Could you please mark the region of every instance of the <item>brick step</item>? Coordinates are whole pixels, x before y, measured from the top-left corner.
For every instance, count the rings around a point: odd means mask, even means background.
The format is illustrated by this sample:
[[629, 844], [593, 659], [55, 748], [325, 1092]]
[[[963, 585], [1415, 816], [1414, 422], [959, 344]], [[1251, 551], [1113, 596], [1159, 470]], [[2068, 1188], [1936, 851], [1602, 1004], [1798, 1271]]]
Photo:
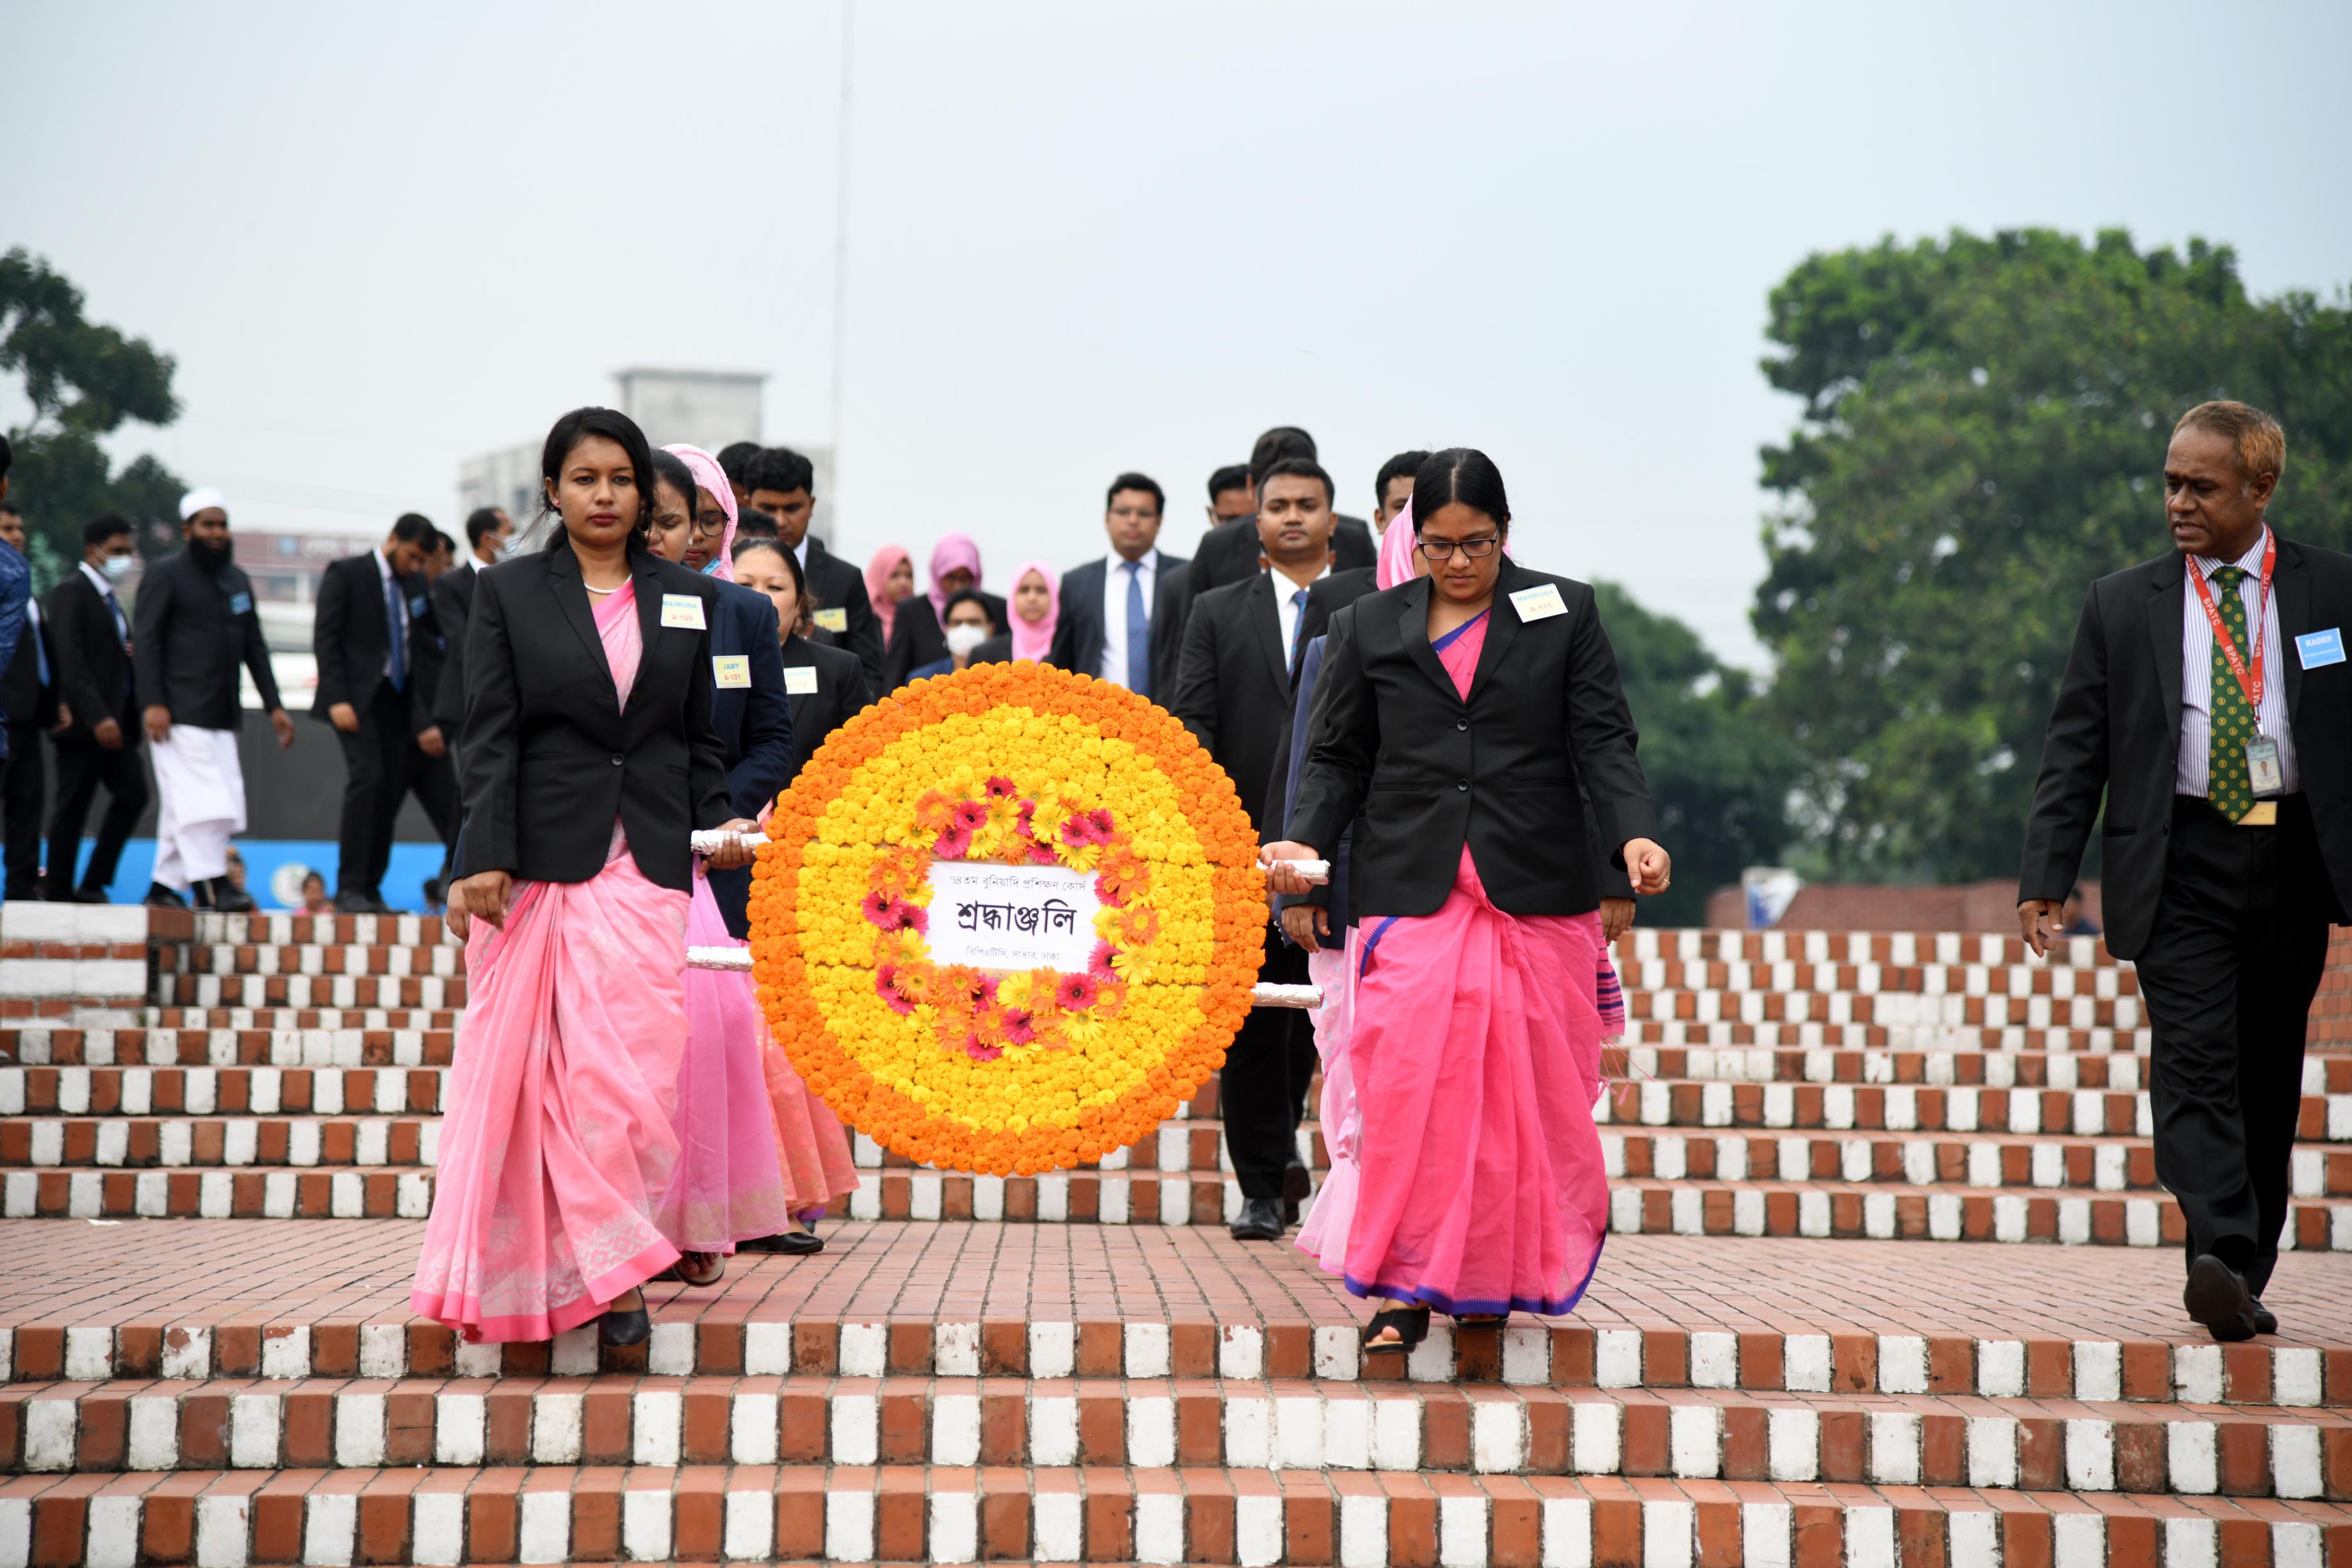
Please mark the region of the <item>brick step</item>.
[[2027, 1028], [2021, 1026], [1889, 1026], [1885, 1025], [1672, 1020], [1630, 1017], [1624, 1037], [1628, 1045], [1658, 1048], [1750, 1048], [2021, 1052], [2087, 1055], [2146, 1055], [2151, 1047], [2151, 1032], [2145, 1026], [2130, 1029]]
[[[2106, 1054], [2029, 1050], [1949, 1050], [1843, 1047], [1635, 1047], [1605, 1050], [1604, 1062], [1612, 1076], [1752, 1083], [1793, 1082], [2020, 1089], [2139, 1090], [2147, 1088], [2148, 1057], [2122, 1051]], [[2327, 1051], [2310, 1047], [2304, 1066], [2304, 1092], [2314, 1095], [2352, 1094], [2352, 1052]]]
[[1580, 1563], [1685, 1568], [1697, 1564], [2053, 1563], [2076, 1568], [2156, 1564], [2340, 1568], [2352, 1561], [2352, 1509], [2320, 1501], [1835, 1485], [1230, 1468], [710, 1466], [206, 1472], [19, 1478], [0, 1484], [0, 1560], [42, 1563], [142, 1562], [454, 1563], [730, 1559], [953, 1563], [1030, 1560], [1053, 1563], [1445, 1564], [1450, 1568]]
[[174, 938], [176, 945], [280, 945], [284, 944], [383, 946], [433, 950], [446, 948], [461, 952], [463, 945], [449, 936], [441, 917], [412, 914], [387, 916], [333, 915], [318, 917], [289, 913], [224, 914], [195, 912], [189, 934]]
[[302, 1169], [9, 1170], [0, 1173], [0, 1215], [11, 1219], [61, 1216], [80, 1219], [177, 1218], [423, 1219], [430, 1213], [432, 1177], [428, 1169], [388, 1165]]
[[1925, 963], [2063, 970], [2132, 970], [2131, 963], [2112, 958], [2098, 937], [2068, 938], [2046, 957], [2034, 957], [2021, 940], [1989, 933], [1847, 931], [1740, 931], [1717, 929], [1659, 929], [1637, 926], [1616, 942], [1612, 952], [1622, 968], [1654, 960], [1685, 963], [1764, 965], [1790, 963], [1907, 966]]
[[[1836, 1083], [1756, 1083], [1639, 1079], [1612, 1082], [1595, 1116], [1601, 1123], [1728, 1128], [1981, 1131], [2147, 1137], [2153, 1126], [2147, 1091], [2042, 1089], [1998, 1089]], [[2309, 1141], [2352, 1141], [2352, 1095], [2304, 1095], [2298, 1111], [2298, 1134]]]
[[152, 1000], [159, 1007], [289, 1009], [455, 1009], [463, 1007], [467, 994], [464, 978], [436, 975], [189, 974], [158, 973]]
[[457, 944], [425, 945], [254, 943], [242, 944], [194, 942], [156, 945], [157, 969], [168, 975], [303, 975], [320, 977], [372, 975], [381, 977], [434, 975], [447, 978], [464, 975], [464, 949]]
[[0, 1470], [7, 1473], [449, 1465], [884, 1464], [1288, 1468], [1797, 1481], [2352, 1500], [2352, 1411], [1938, 1396], [1524, 1389], [1488, 1385], [1136, 1379], [647, 1377], [608, 1374], [543, 1379], [52, 1384], [0, 1388]]
[[2176, 1253], [2046, 1247], [2027, 1270], [1999, 1247], [1642, 1235], [1613, 1237], [1577, 1316], [1455, 1330], [1442, 1317], [1405, 1365], [1360, 1357], [1356, 1333], [1371, 1309], [1291, 1245], [1235, 1242], [1221, 1229], [826, 1223], [827, 1251], [811, 1258], [738, 1255], [719, 1289], [655, 1283], [650, 1345], [600, 1352], [587, 1327], [546, 1344], [467, 1345], [407, 1309], [422, 1225], [398, 1222], [187, 1221], [95, 1231], [79, 1222], [32, 1220], [0, 1228], [0, 1380], [541, 1377], [606, 1371], [677, 1375], [1132, 1377], [1505, 1382], [1513, 1385], [1940, 1394], [2214, 1405], [2352, 1405], [2352, 1257], [2298, 1254], [2284, 1258], [2268, 1293], [2282, 1335], [2218, 1346], [2179, 1311], [2181, 1261]]
[[216, 1006], [150, 1005], [141, 1022], [149, 1028], [297, 1030], [356, 1028], [368, 1029], [455, 1031], [463, 1009], [455, 1004], [434, 1006], [388, 1005], [370, 1007], [321, 1005], [307, 1006]]
[[446, 1067], [454, 1056], [455, 1024], [453, 1016], [435, 1027], [320, 1024], [255, 1026], [251, 1024], [131, 1028], [54, 1029], [34, 1028], [0, 1032], [0, 1058], [30, 1067], [88, 1068], [121, 1067], [185, 1068], [275, 1067], [279, 1068]]
[[136, 1169], [429, 1166], [438, 1163], [439, 1117], [362, 1117], [299, 1115], [268, 1117], [15, 1117], [0, 1121], [0, 1167]]
[[[2062, 1195], [2028, 1189], [1941, 1190], [1902, 1184], [1833, 1186], [1764, 1180], [1739, 1182], [1692, 1176], [1682, 1180], [1623, 1179], [1610, 1184], [1611, 1229], [1613, 1234], [1855, 1237], [1885, 1240], [2032, 1242], [2141, 1247], [2176, 1247], [2186, 1239], [2178, 1205], [2168, 1194]], [[2352, 1252], [2352, 1204], [2299, 1200], [2293, 1204], [2280, 1246], [2288, 1250]]]
[[[2139, 1139], [2023, 1138], [1986, 1133], [1914, 1137], [1887, 1134], [1696, 1135], [1670, 1132], [1602, 1131], [1601, 1142], [1610, 1177], [1718, 1177], [1728, 1182], [1773, 1177], [1784, 1183], [1900, 1184], [1917, 1187], [2015, 1188], [2155, 1194], [2158, 1191], [2152, 1143]], [[2291, 1179], [2295, 1196], [2352, 1196], [2352, 1148], [2304, 1147], [2294, 1151]]]
[[54, 1114], [104, 1116], [304, 1113], [334, 1114], [347, 1110], [438, 1114], [446, 1084], [446, 1068], [363, 1067], [341, 1068], [268, 1067], [37, 1067], [0, 1068], [0, 1115]]

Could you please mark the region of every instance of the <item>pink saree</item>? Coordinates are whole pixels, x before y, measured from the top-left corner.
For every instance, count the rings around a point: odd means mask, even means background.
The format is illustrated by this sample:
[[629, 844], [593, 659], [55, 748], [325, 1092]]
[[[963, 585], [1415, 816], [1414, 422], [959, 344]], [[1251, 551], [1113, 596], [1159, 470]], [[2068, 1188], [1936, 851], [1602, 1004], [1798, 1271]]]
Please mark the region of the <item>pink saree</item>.
[[[1334, 1147], [1334, 1173], [1299, 1244], [1339, 1269], [1350, 1291], [1459, 1313], [1570, 1312], [1582, 1295], [1606, 1238], [1607, 1187], [1592, 1108], [1599, 1092], [1602, 1023], [1597, 995], [1602, 935], [1598, 912], [1571, 917], [1515, 917], [1491, 903], [1465, 845], [1452, 893], [1433, 915], [1366, 921], [1345, 953], [1352, 972], [1339, 998], [1347, 1008], [1343, 1100], [1352, 1089], [1354, 1124], [1340, 1126], [1347, 1159]], [[1459, 689], [1466, 694], [1489, 624], [1484, 616], [1432, 644]]]
[[[747, 974], [691, 968], [683, 978], [688, 1029], [672, 1125], [681, 1147], [678, 1165], [657, 1218], [662, 1232], [683, 1251], [732, 1254], [738, 1242], [777, 1233], [786, 1227], [792, 1209], [781, 1173], [762, 1060], [767, 1035]], [[731, 937], [698, 862], [684, 941], [695, 946], [744, 946]]]
[[[455, 1055], [435, 1195], [411, 1298], [413, 1310], [476, 1342], [543, 1340], [602, 1314], [607, 1303], [675, 1262], [679, 1251], [655, 1223], [679, 1153], [671, 1121], [687, 1026], [682, 982], [688, 895], [651, 883], [637, 868], [616, 821], [604, 868], [584, 883], [519, 883], [502, 931], [478, 921], [467, 944], [469, 1000]], [[642, 653], [632, 585], [595, 607], [595, 621], [624, 704]]]

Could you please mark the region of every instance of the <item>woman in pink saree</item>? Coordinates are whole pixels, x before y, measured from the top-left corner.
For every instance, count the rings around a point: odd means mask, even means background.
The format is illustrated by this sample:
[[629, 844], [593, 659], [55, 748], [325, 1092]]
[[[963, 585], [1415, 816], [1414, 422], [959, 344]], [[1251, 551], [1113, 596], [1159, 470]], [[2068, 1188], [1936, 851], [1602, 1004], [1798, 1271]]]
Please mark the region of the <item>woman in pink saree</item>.
[[1358, 930], [1347, 1053], [1360, 1122], [1340, 1273], [1351, 1292], [1402, 1304], [1377, 1311], [1363, 1335], [1369, 1352], [1399, 1353], [1423, 1337], [1432, 1307], [1469, 1321], [1571, 1310], [1591, 1278], [1605, 1236], [1608, 1194], [1592, 1108], [1601, 1085], [1601, 867], [1622, 865], [1636, 895], [1663, 891], [1670, 876], [1613, 659], [1588, 586], [1519, 567], [1501, 552], [1510, 515], [1500, 475], [1483, 453], [1459, 448], [1433, 454], [1415, 475], [1412, 526], [1427, 574], [1347, 606], [1331, 619], [1288, 837], [1263, 850], [1276, 893], [1305, 893], [1305, 879], [1277, 861], [1320, 858], [1354, 825], [1348, 876]]
[[[583, 408], [558, 420], [542, 452], [546, 508], [562, 521], [546, 549], [522, 552], [483, 572], [468, 626], [463, 825], [447, 908], [452, 933], [467, 942], [470, 999], [456, 1050], [434, 1199], [412, 1292], [413, 1309], [473, 1342], [540, 1341], [594, 1318], [606, 1344], [641, 1343], [651, 1331], [640, 1286], [679, 1257], [656, 1220], [679, 1154], [671, 1120], [687, 1028], [682, 977], [695, 828], [751, 830], [729, 810], [719, 750], [710, 726], [709, 582], [644, 550], [651, 451], [635, 423], [610, 409]], [[748, 861], [746, 847], [714, 857], [714, 863]]]

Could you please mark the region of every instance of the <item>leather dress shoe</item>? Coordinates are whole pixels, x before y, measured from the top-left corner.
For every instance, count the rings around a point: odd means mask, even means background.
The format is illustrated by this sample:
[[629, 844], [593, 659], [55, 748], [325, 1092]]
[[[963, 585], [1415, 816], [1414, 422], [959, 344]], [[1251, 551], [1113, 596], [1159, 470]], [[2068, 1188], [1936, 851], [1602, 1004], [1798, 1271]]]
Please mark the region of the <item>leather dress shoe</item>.
[[2189, 1316], [2207, 1328], [2215, 1340], [2229, 1343], [2252, 1339], [2258, 1331], [2252, 1298], [2242, 1275], [2220, 1258], [2210, 1253], [2198, 1256], [2192, 1263], [2183, 1301]]
[[1255, 1240], [1279, 1240], [1285, 1230], [1279, 1201], [1272, 1198], [1253, 1198], [1245, 1200], [1240, 1215], [1229, 1226], [1230, 1233], [1235, 1239]]
[[143, 900], [145, 906], [172, 909], [185, 909], [189, 907], [187, 900], [175, 890], [165, 887], [159, 883], [152, 883]]
[[1294, 1162], [1286, 1168], [1283, 1198], [1284, 1217], [1287, 1225], [1297, 1225], [1301, 1217], [1302, 1204], [1312, 1193], [1312, 1175], [1303, 1163]]
[[739, 1243], [738, 1251], [768, 1253], [794, 1257], [813, 1256], [824, 1252], [825, 1240], [812, 1230], [801, 1229], [756, 1238]]
[[109, 892], [104, 888], [82, 887], [61, 898], [58, 901], [69, 901], [81, 904], [104, 905], [111, 902]]
[[2278, 1321], [2275, 1315], [2259, 1300], [2255, 1300], [2252, 1305], [2252, 1319], [2257, 1334], [2274, 1335], [2278, 1332]]
[[650, 1321], [648, 1310], [642, 1304], [635, 1309], [625, 1311], [610, 1308], [598, 1319], [599, 1341], [606, 1346], [627, 1347], [644, 1343], [650, 1336]]
[[394, 912], [373, 891], [362, 889], [349, 892], [338, 892], [332, 900], [338, 913], [359, 915], [386, 915]]
[[258, 910], [256, 901], [247, 893], [237, 889], [224, 879], [215, 889], [212, 907], [216, 913], [251, 913]]

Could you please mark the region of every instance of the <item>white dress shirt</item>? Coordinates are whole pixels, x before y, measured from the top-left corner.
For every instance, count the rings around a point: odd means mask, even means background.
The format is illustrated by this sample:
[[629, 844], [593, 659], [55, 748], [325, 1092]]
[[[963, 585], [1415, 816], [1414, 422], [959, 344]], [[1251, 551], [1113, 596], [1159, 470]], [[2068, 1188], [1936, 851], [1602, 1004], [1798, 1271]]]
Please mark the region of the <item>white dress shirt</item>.
[[[1130, 580], [1127, 561], [1115, 555], [1106, 558], [1106, 577], [1103, 594], [1104, 647], [1098, 673], [1101, 679], [1124, 687], [1128, 680], [1128, 585]], [[1156, 575], [1159, 554], [1155, 547], [1135, 562], [1134, 581], [1139, 585], [1147, 629], [1155, 607]]]
[[[1295, 595], [1307, 584], [1297, 583], [1276, 568], [1272, 572], [1281, 648], [1286, 664], [1295, 658], [1294, 643], [1304, 604], [1295, 602]], [[1330, 575], [1331, 568], [1328, 559], [1323, 567], [1309, 583], [1320, 580]]]
[[[2256, 627], [2263, 677], [2263, 699], [2256, 715], [2259, 732], [2277, 742], [2285, 793], [2300, 793], [2301, 784], [2297, 757], [2286, 714], [2285, 658], [2279, 622], [2275, 576], [2265, 604], [2260, 579], [2264, 550], [2271, 537], [2267, 527], [2248, 552], [2233, 563], [2190, 556], [2188, 567], [2204, 574], [2210, 585], [2213, 574], [2225, 564], [2237, 564], [2245, 574], [2237, 586], [2249, 628]], [[2210, 795], [2213, 632], [2194, 584], [2184, 583], [2182, 712], [2175, 793], [2201, 798]], [[2250, 676], [2253, 659], [2246, 658]]]
[[[409, 654], [413, 668], [413, 651], [409, 646], [412, 627], [406, 595], [397, 587], [389, 559], [383, 547], [372, 553], [379, 568], [380, 586], [388, 604], [396, 603], [400, 622], [400, 647], [403, 653]], [[405, 679], [407, 670], [395, 670], [389, 637], [383, 669], [387, 679]]]

